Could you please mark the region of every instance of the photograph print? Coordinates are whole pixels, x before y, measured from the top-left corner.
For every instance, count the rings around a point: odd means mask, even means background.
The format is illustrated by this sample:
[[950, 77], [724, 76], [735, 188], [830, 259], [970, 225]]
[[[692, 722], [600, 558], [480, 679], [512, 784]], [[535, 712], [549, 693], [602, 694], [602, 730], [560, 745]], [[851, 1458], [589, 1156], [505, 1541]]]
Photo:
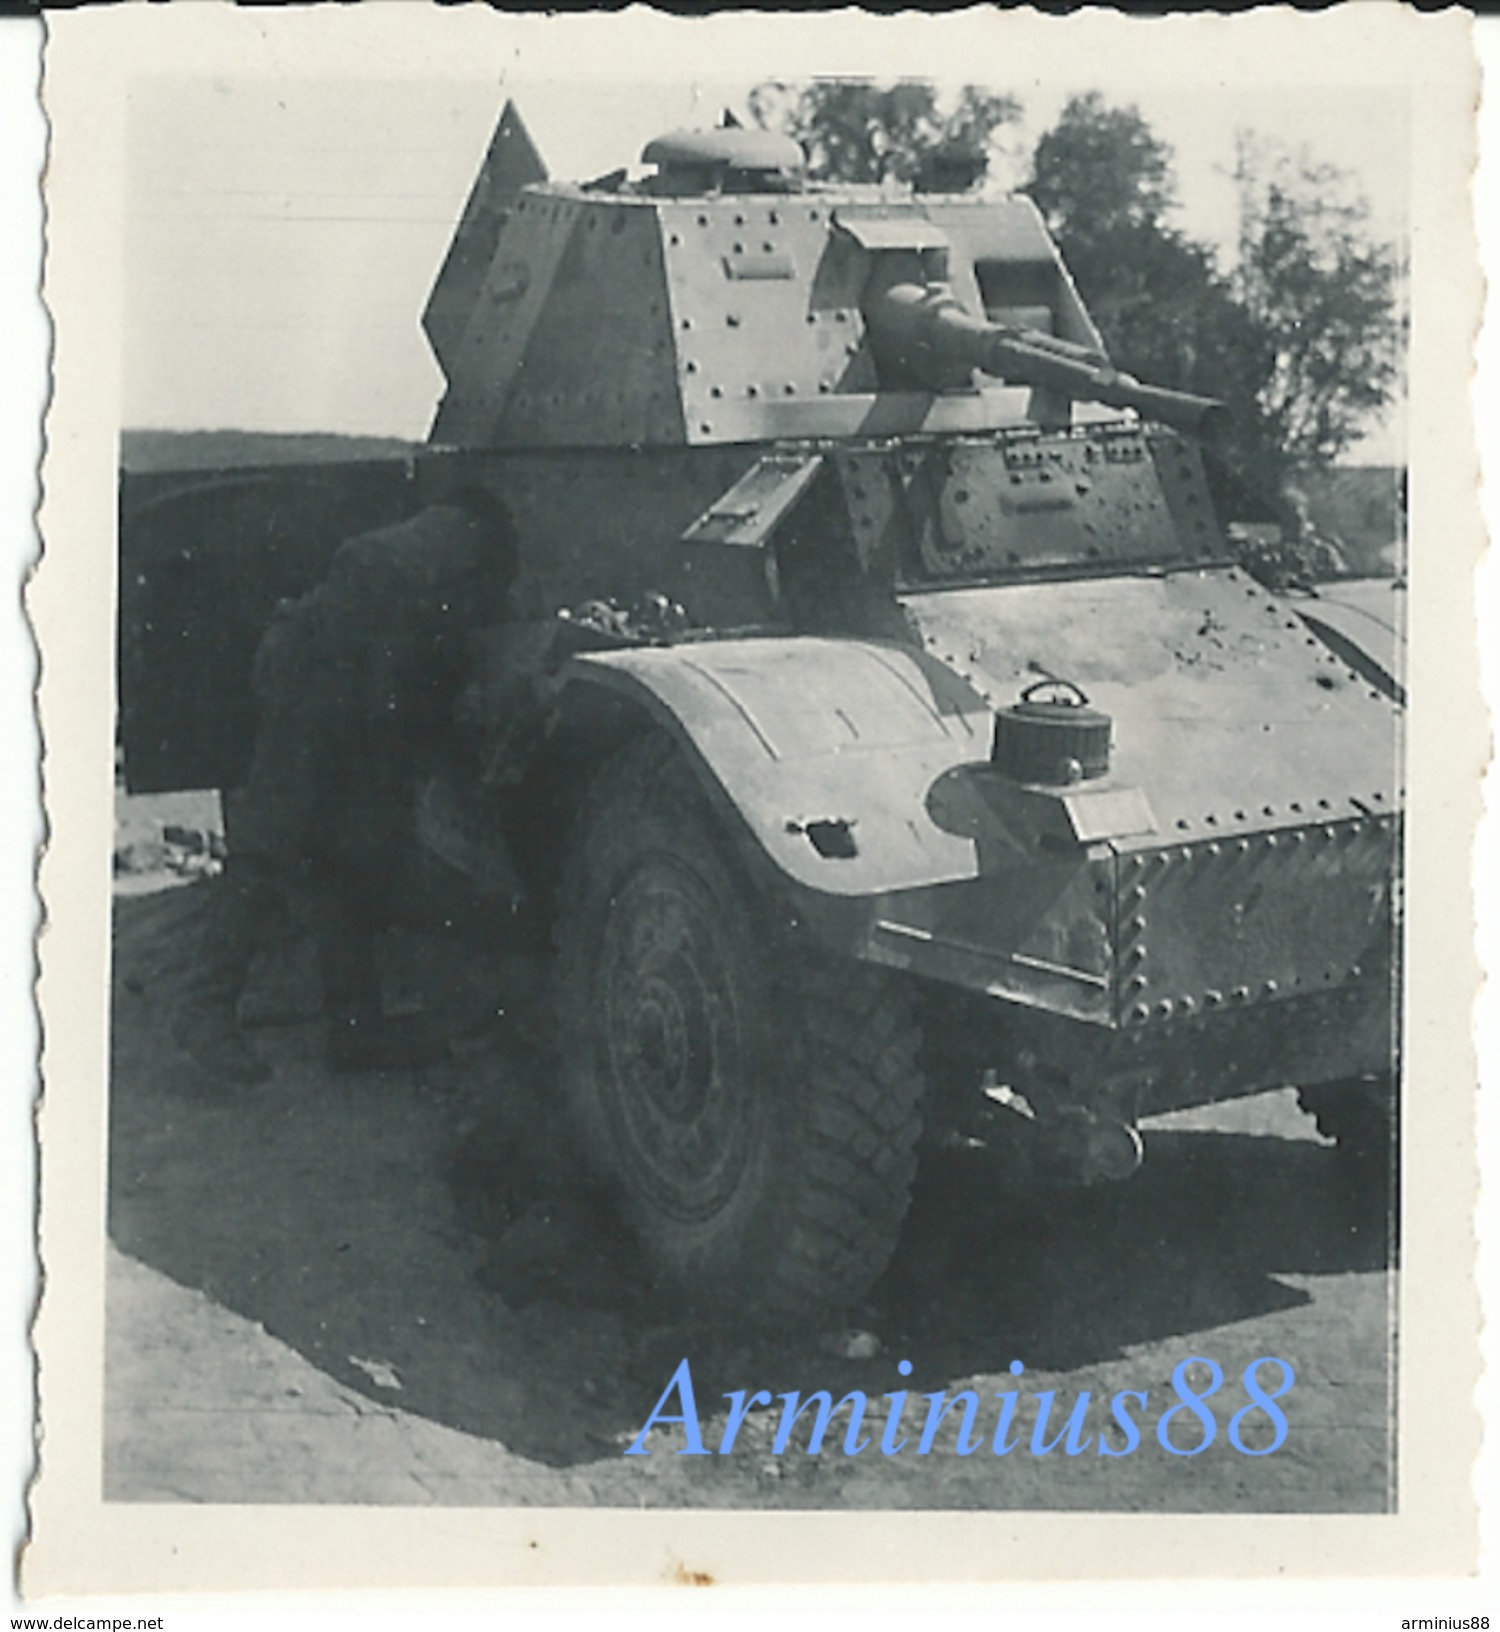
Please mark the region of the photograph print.
[[124, 92], [115, 755], [101, 1496], [114, 1504], [1284, 1515], [1399, 1514], [1403, 915], [1407, 582], [1433, 544], [1408, 528], [1413, 111], [1405, 78], [1273, 83], [1150, 71], [1143, 52], [1053, 54], [1047, 78], [962, 52], [853, 76], [790, 40], [786, 53], [575, 76], [502, 48], [503, 18], [466, 74], [268, 73], [261, 58], [129, 75]]

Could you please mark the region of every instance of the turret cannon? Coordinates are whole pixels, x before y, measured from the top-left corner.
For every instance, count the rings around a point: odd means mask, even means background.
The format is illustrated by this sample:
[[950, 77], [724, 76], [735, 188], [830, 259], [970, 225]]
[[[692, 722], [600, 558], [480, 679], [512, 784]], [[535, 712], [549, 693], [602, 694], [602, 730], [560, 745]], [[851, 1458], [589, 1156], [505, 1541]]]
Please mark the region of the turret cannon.
[[907, 379], [927, 390], [941, 391], [970, 386], [976, 370], [997, 379], [1028, 385], [1055, 401], [1033, 405], [1033, 415], [1040, 421], [1067, 421], [1066, 403], [1077, 399], [1133, 412], [1202, 439], [1213, 434], [1225, 411], [1216, 399], [1144, 384], [1113, 366], [1101, 348], [1067, 341], [1039, 329], [978, 319], [966, 310], [948, 284], [893, 283], [866, 297], [863, 307], [874, 347], [892, 379]]

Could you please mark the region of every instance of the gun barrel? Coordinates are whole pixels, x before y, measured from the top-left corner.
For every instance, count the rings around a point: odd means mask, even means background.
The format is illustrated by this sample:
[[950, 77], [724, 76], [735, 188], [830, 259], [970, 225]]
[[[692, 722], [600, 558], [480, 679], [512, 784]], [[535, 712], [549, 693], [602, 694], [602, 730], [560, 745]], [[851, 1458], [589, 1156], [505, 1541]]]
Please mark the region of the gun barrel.
[[1126, 409], [1199, 437], [1212, 434], [1225, 411], [1218, 400], [1145, 384], [1113, 367], [1102, 353], [1034, 330], [989, 322], [969, 315], [945, 286], [898, 284], [886, 289], [867, 306], [866, 317], [876, 350], [930, 390], [950, 389], [975, 369], [996, 377], [1054, 392], [1066, 397]]

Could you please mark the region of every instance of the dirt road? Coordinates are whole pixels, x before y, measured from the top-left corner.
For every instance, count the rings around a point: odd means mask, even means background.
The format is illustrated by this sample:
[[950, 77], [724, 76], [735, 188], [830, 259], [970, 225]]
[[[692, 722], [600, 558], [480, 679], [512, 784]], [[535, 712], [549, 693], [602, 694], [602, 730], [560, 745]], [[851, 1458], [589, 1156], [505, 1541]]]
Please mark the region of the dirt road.
[[[880, 1352], [852, 1360], [842, 1334], [797, 1334], [754, 1345], [715, 1340], [642, 1305], [616, 1270], [619, 1246], [605, 1229], [520, 1308], [497, 1289], [484, 1209], [487, 1118], [540, 1059], [505, 1030], [436, 1070], [333, 1078], [318, 1068], [317, 1024], [297, 1014], [295, 948], [287, 948], [256, 1044], [276, 1068], [268, 1084], [234, 1091], [209, 1085], [171, 1045], [165, 1022], [202, 892], [134, 874], [116, 903], [105, 1492], [114, 1500], [1082, 1509], [1142, 1511], [1383, 1511], [1392, 1487], [1389, 1242], [1378, 1212], [1345, 1194], [1342, 1167], [1286, 1091], [1152, 1127], [1143, 1169], [1129, 1184], [1039, 1199], [1005, 1195], [983, 1157], [949, 1152], [925, 1168], [899, 1254], [855, 1320]], [[655, 1427], [642, 1457], [623, 1455], [687, 1358], [707, 1449], [719, 1446], [732, 1390], [864, 1392], [877, 1436], [894, 1391], [909, 1391], [908, 1431], [922, 1424], [925, 1394], [973, 1389], [980, 1405], [978, 1449], [958, 1455], [953, 1412], [927, 1453], [844, 1455], [842, 1418], [813, 1457], [804, 1427], [776, 1451], [781, 1404], [751, 1413], [729, 1455], [682, 1456], [684, 1424]], [[1284, 1441], [1267, 1455], [1235, 1450], [1226, 1431], [1247, 1363], [1267, 1355], [1293, 1367]], [[1213, 1442], [1199, 1455], [1172, 1454], [1155, 1434], [1178, 1364], [1196, 1356], [1222, 1367]], [[1045, 1390], [1055, 1395], [1042, 1444], [1059, 1436], [1078, 1401], [1082, 1447], [1036, 1453], [1031, 1435]], [[998, 1393], [1016, 1392], [1017, 1448], [993, 1454]], [[1121, 1389], [1147, 1395], [1125, 1411], [1141, 1429], [1132, 1449], [1108, 1404]], [[1237, 1436], [1249, 1452], [1265, 1450], [1275, 1419], [1251, 1412]], [[1181, 1451], [1203, 1431], [1187, 1407], [1167, 1434]], [[1201, 1365], [1179, 1373], [1192, 1393], [1208, 1373]], [[1281, 1375], [1274, 1365], [1256, 1374], [1269, 1391]]]

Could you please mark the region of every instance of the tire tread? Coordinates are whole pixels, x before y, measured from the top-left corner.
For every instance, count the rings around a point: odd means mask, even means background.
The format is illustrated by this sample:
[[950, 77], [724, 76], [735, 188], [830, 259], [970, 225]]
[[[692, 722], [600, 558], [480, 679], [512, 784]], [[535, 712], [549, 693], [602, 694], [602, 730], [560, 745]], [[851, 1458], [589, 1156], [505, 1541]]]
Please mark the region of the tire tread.
[[[642, 821], [658, 832], [683, 831], [685, 846], [705, 845], [736, 882], [771, 1011], [782, 1023], [776, 1045], [805, 1085], [804, 1125], [794, 1172], [783, 1175], [780, 1244], [753, 1266], [754, 1286], [692, 1289], [753, 1303], [758, 1318], [783, 1319], [844, 1310], [867, 1291], [887, 1264], [907, 1213], [916, 1164], [923, 1082], [919, 1061], [921, 1038], [909, 994], [891, 973], [795, 942], [766, 923], [720, 839], [690, 769], [670, 741], [654, 732], [619, 749], [592, 778], [573, 823], [557, 916], [557, 1016], [563, 1041], [584, 1035], [588, 1022], [588, 924], [623, 833]], [[597, 1128], [580, 1127], [591, 1161], [608, 1175], [609, 1157]]]

